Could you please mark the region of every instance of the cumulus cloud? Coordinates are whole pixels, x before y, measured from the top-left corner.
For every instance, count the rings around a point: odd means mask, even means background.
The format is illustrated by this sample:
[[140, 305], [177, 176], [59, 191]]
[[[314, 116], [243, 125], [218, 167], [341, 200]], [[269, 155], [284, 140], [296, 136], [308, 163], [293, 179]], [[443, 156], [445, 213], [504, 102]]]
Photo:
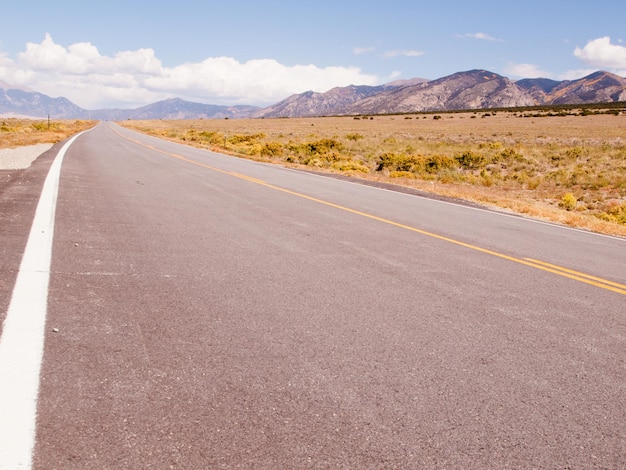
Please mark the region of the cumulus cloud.
[[391, 58], [400, 56], [409, 57], [418, 57], [424, 55], [424, 51], [412, 50], [395, 50], [393, 51], [388, 51], [384, 53], [383, 52], [383, 57], [386, 58]]
[[117, 53], [114, 57], [102, 56], [94, 45], [85, 42], [73, 44], [66, 48], [55, 43], [48, 33], [40, 44], [27, 43], [26, 50], [18, 55], [18, 64], [22, 67], [36, 72], [43, 71], [61, 74], [73, 74], [78, 75], [116, 73], [141, 74], [159, 74], [162, 69], [161, 62], [156, 58], [153, 49], [140, 49], [136, 51], [125, 51]]
[[164, 69], [163, 73], [148, 78], [145, 82], [146, 87], [151, 90], [177, 94], [184, 93], [200, 96], [205, 95], [215, 96], [233, 102], [239, 101], [244, 102], [259, 101], [269, 103], [282, 99], [292, 94], [309, 90], [318, 91], [326, 91], [336, 86], [342, 86], [355, 83], [364, 84], [374, 84], [378, 82], [377, 77], [364, 75], [357, 68], [343, 67], [329, 67], [321, 68], [314, 65], [303, 65], [287, 66], [271, 59], [258, 59], [241, 63], [230, 57], [208, 58], [200, 63], [182, 64], [172, 68]]
[[550, 72], [542, 70], [537, 66], [533, 64], [529, 64], [525, 63], [518, 64], [510, 63], [505, 69], [505, 73], [512, 76], [516, 77], [527, 78], [553, 78], [553, 74]]
[[28, 43], [24, 52], [19, 53], [16, 61], [0, 53], [0, 79], [15, 84], [25, 85], [52, 96], [65, 96], [84, 108], [91, 109], [106, 107], [132, 107], [175, 96], [190, 100], [213, 104], [249, 104], [264, 105], [273, 103], [293, 94], [309, 90], [326, 91], [334, 87], [353, 84], [376, 85], [381, 82], [377, 76], [365, 74], [356, 67], [319, 67], [313, 64], [288, 66], [271, 59], [259, 59], [241, 62], [229, 57], [208, 58], [200, 62], [179, 64], [173, 67], [164, 67], [152, 49], [140, 49], [132, 51], [122, 51], [110, 56], [102, 55], [93, 44], [86, 42], [76, 43], [66, 47], [55, 43], [51, 36], [47, 34], [41, 43]]
[[591, 74], [597, 71], [597, 69], [575, 69], [556, 74], [542, 69], [535, 65], [522, 63], [520, 64], [511, 63], [504, 69], [504, 73], [509, 76], [517, 79], [526, 78], [547, 78], [555, 80], [576, 80]]
[[612, 44], [610, 37], [602, 37], [590, 41], [582, 48], [576, 47], [574, 51], [574, 56], [580, 59], [584, 62], [590, 65], [615, 71], [620, 70], [626, 70], [626, 46]]

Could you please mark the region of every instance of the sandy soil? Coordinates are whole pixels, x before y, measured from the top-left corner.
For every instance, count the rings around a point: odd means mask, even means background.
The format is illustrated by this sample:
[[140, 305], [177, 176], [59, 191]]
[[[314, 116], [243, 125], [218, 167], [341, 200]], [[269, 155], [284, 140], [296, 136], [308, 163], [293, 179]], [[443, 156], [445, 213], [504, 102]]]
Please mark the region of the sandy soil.
[[28, 168], [37, 157], [51, 148], [53, 144], [48, 144], [46, 143], [7, 149], [0, 149], [0, 170], [23, 169]]

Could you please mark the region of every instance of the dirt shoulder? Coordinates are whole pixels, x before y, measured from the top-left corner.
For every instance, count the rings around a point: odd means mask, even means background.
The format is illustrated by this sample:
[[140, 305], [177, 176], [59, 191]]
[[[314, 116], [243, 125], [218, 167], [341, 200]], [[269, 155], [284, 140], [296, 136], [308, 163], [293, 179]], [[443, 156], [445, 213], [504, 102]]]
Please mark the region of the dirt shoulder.
[[24, 146], [13, 148], [0, 149], [0, 170], [11, 170], [28, 168], [34, 160], [53, 146], [51, 143], [43, 143], [34, 145]]

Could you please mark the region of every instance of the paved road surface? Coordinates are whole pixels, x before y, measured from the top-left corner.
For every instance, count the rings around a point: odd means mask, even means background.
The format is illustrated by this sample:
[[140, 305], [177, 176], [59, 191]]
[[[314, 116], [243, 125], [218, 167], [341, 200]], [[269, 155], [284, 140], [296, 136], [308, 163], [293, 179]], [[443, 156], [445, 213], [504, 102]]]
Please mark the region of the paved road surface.
[[[626, 468], [626, 240], [617, 239], [215, 154], [143, 136], [104, 122], [72, 143], [63, 161], [57, 205], [33, 466], [43, 469], [166, 468]], [[0, 293], [0, 319], [4, 319], [43, 180], [60, 144], [26, 170], [0, 173], [2, 259]]]

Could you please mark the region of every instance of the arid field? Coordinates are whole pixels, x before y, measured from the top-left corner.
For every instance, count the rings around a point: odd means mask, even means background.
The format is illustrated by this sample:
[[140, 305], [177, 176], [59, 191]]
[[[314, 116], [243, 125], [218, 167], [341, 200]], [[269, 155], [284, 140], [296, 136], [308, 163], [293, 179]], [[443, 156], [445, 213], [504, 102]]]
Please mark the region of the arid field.
[[505, 111], [377, 116], [236, 120], [193, 120], [126, 121], [119, 124], [139, 131], [202, 148], [212, 149], [243, 157], [291, 166], [345, 174], [352, 177], [393, 183], [447, 196], [465, 199], [547, 220], [609, 234], [626, 236], [626, 111], [608, 112], [571, 111], [565, 112]]
[[61, 141], [74, 134], [94, 126], [97, 123], [93, 121], [69, 120], [56, 120], [52, 121], [9, 118], [0, 118], [0, 149], [10, 148], [28, 145], [34, 145], [44, 143], [55, 143]]
[[[319, 118], [125, 121], [120, 124], [143, 132], [194, 146], [216, 150], [247, 158], [320, 171], [337, 173], [352, 177], [397, 184], [441, 195], [469, 200], [547, 220], [609, 234], [626, 236], [626, 111], [607, 113], [565, 113], [514, 111], [398, 115], [394, 116], [324, 117]], [[0, 148], [58, 142], [95, 124], [90, 121], [39, 121], [0, 118]]]

